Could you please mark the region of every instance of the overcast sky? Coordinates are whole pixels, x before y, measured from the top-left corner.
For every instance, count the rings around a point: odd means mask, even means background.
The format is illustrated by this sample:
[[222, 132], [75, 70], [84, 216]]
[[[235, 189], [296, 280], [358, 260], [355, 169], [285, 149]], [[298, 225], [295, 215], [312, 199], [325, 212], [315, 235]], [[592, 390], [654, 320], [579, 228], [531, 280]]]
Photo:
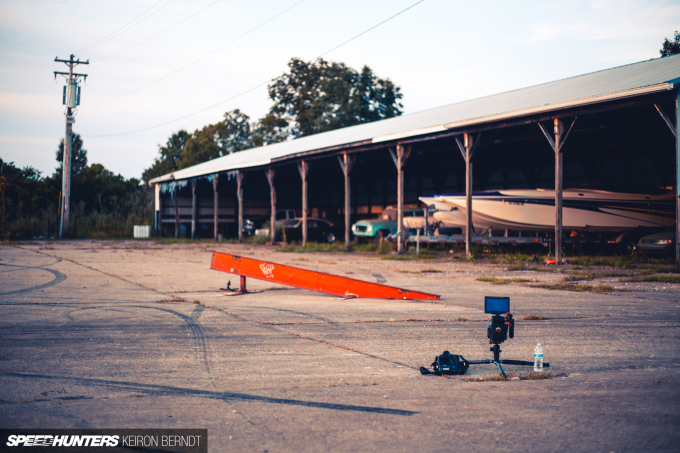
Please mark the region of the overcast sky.
[[[66, 59], [71, 53], [90, 64], [77, 66], [75, 71], [88, 74], [73, 130], [82, 135], [90, 163], [100, 163], [113, 172], [138, 179], [173, 132], [184, 129], [191, 132], [207, 124], [219, 122], [226, 111], [238, 108], [255, 120], [263, 116], [271, 104], [267, 96], [267, 82], [283, 73], [291, 56], [311, 61], [319, 56], [355, 67], [370, 66], [378, 77], [389, 78], [402, 88], [405, 114], [514, 89], [658, 57], [662, 41], [680, 27], [680, 2], [608, 0], [556, 2], [549, 1], [339, 0], [0, 0], [0, 157], [21, 167], [31, 165], [49, 176], [56, 166], [55, 152], [65, 130], [61, 95], [64, 78], [54, 79], [53, 71], [67, 71], [65, 64], [54, 62], [55, 57]], [[346, 44], [340, 45], [413, 5], [408, 10]]]

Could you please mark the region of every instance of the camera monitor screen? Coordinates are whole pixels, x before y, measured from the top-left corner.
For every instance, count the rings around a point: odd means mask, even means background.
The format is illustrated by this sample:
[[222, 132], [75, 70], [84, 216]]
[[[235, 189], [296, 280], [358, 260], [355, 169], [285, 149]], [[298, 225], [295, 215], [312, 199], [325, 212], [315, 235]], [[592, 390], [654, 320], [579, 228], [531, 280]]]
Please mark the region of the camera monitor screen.
[[496, 314], [502, 314], [506, 313], [510, 311], [510, 304], [509, 297], [501, 297], [485, 296], [485, 313]]

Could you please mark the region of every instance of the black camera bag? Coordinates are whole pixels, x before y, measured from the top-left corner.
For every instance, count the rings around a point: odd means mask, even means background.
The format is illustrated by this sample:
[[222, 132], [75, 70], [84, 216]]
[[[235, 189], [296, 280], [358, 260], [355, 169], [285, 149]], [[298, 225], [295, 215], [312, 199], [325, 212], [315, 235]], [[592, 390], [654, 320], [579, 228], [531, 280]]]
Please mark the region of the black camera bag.
[[[469, 368], [469, 362], [460, 355], [450, 354], [450, 351], [444, 351], [441, 355], [437, 356], [431, 366], [432, 366], [436, 375], [449, 375], [464, 374]], [[421, 367], [421, 374], [431, 374], [431, 372], [423, 367]]]

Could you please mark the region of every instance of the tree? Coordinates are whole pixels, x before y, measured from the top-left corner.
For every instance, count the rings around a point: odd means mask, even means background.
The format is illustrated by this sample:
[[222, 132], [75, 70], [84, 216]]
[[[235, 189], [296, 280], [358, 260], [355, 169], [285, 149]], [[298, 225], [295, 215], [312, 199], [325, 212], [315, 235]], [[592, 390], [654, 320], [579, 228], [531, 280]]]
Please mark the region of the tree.
[[269, 113], [256, 122], [253, 128], [252, 137], [251, 139], [254, 147], [258, 147], [287, 140], [291, 133], [288, 121], [285, 120], [280, 116]]
[[269, 97], [275, 102], [264, 117], [251, 124], [249, 116], [237, 109], [225, 113], [223, 120], [215, 124], [207, 125], [191, 134], [181, 131], [171, 136], [165, 147], [159, 147], [159, 155], [151, 167], [144, 171], [143, 178], [146, 182], [156, 177], [184, 168], [247, 149], [284, 141], [289, 139], [398, 116], [403, 112], [401, 89], [389, 79], [378, 78], [368, 66], [364, 66], [360, 72], [348, 67], [344, 63], [328, 62], [322, 59], [309, 63], [293, 57], [288, 63], [289, 71], [273, 81], [268, 87]]
[[667, 38], [665, 38], [660, 51], [661, 56], [664, 57], [680, 53], [680, 32], [675, 31], [673, 42]]
[[[82, 148], [83, 142], [79, 134], [74, 133], [72, 134], [71, 153], [71, 175], [74, 176], [80, 175], [87, 165], [87, 151]], [[56, 159], [59, 164], [57, 170], [57, 174], [61, 177], [63, 170], [64, 140], [62, 137], [56, 155]]]
[[251, 138], [251, 128], [249, 116], [237, 109], [225, 113], [223, 121], [215, 125], [217, 135], [216, 139], [219, 147], [219, 155], [222, 156], [247, 149], [252, 148], [253, 144]]
[[217, 133], [218, 128], [214, 125], [208, 125], [200, 129], [195, 131], [187, 141], [178, 164], [178, 169], [189, 167], [204, 162], [208, 161], [220, 156], [220, 148], [217, 141], [218, 138]]
[[171, 135], [167, 141], [165, 146], [159, 146], [159, 157], [156, 158], [152, 166], [144, 171], [141, 178], [147, 183], [152, 179], [172, 172], [180, 168], [179, 165], [187, 142], [191, 136], [186, 130], [181, 130]]
[[320, 59], [310, 64], [294, 57], [288, 62], [289, 71], [278, 78], [268, 87], [270, 97], [274, 102], [268, 115], [259, 122], [255, 131], [264, 137], [280, 140], [284, 138], [305, 136], [336, 129], [398, 116], [402, 113], [401, 90], [388, 79], [377, 78], [368, 66], [364, 66], [360, 73], [342, 63], [330, 62]]

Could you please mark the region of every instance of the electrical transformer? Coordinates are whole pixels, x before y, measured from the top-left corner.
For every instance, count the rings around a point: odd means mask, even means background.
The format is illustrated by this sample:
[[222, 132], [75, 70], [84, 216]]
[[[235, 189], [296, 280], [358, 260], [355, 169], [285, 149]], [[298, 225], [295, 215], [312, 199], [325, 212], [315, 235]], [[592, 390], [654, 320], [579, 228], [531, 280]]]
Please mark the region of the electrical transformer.
[[63, 87], [63, 92], [62, 103], [69, 108], [74, 108], [80, 105], [80, 88], [77, 83], [78, 82], [74, 79], [68, 81], [68, 85]]

